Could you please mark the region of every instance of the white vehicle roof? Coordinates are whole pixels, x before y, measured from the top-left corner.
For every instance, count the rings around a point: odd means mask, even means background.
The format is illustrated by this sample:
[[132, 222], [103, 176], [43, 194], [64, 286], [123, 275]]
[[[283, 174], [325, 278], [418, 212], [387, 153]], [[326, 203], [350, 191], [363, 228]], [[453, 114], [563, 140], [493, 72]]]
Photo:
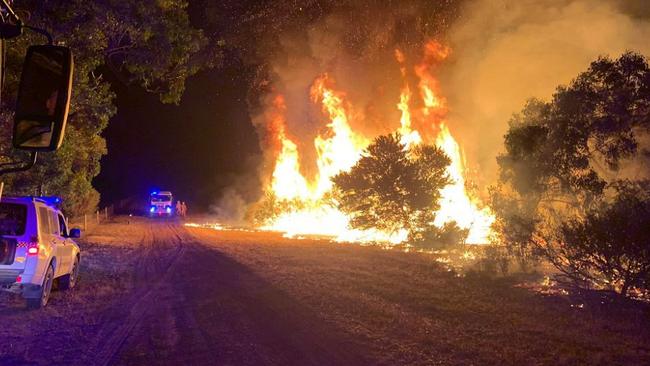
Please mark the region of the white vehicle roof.
[[54, 202], [53, 197], [34, 197], [30, 196], [22, 197], [5, 197], [0, 198], [0, 203], [39, 203], [44, 205], [60, 213], [60, 208], [55, 203], [60, 203], [60, 199]]

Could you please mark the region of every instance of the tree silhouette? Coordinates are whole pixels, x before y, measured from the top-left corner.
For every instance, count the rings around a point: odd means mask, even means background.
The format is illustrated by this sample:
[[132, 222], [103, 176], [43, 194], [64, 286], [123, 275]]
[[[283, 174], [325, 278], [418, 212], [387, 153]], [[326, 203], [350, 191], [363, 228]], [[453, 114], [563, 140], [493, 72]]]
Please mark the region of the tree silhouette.
[[[641, 247], [627, 244], [640, 233], [637, 220], [617, 221], [611, 216], [630, 217], [633, 210], [646, 204], [650, 138], [650, 71], [647, 60], [639, 54], [628, 52], [616, 60], [603, 57], [595, 61], [569, 85], [559, 87], [550, 102], [531, 100], [519, 114], [513, 116], [505, 140], [505, 153], [497, 158], [500, 169], [499, 183], [492, 191], [492, 205], [497, 214], [496, 227], [503, 241], [516, 253], [527, 255], [541, 254], [570, 278], [584, 285], [606, 286], [625, 293], [631, 283], [638, 286], [639, 281], [630, 279], [644, 273], [648, 259]], [[628, 192], [636, 192], [640, 201], [633, 205]], [[595, 229], [600, 226], [606, 233]], [[589, 236], [588, 230], [596, 230]]]
[[[364, 229], [376, 229], [393, 233], [405, 228], [409, 231], [411, 241], [418, 243], [434, 240], [450, 242], [462, 239], [463, 231], [454, 225], [446, 225], [447, 232], [443, 235], [439, 229], [433, 225], [435, 211], [439, 209], [440, 190], [452, 182], [445, 170], [451, 161], [440, 148], [428, 145], [418, 145], [408, 150], [401, 142], [399, 134], [378, 136], [366, 149], [361, 158], [350, 171], [340, 173], [332, 179], [336, 189], [335, 199], [338, 203], [338, 208], [351, 218], [350, 224], [353, 228]], [[454, 238], [452, 231], [462, 235]]]

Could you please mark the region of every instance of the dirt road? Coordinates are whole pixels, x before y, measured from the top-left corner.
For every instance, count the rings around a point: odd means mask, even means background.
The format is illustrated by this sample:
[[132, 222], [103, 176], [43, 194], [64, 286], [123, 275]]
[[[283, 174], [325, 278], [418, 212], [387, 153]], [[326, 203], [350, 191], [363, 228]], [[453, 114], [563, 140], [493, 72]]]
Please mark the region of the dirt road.
[[567, 297], [544, 297], [516, 287], [509, 281], [467, 277], [459, 278], [426, 255], [388, 251], [372, 247], [333, 244], [326, 241], [282, 239], [278, 234], [186, 228], [178, 223], [123, 217], [99, 228], [83, 240], [83, 270], [78, 288], [69, 293], [55, 292], [49, 306], [39, 311], [25, 311], [20, 298], [3, 294], [0, 299], [0, 365], [398, 365], [539, 364], [641, 364], [650, 362], [649, 308], [633, 303], [612, 303]]

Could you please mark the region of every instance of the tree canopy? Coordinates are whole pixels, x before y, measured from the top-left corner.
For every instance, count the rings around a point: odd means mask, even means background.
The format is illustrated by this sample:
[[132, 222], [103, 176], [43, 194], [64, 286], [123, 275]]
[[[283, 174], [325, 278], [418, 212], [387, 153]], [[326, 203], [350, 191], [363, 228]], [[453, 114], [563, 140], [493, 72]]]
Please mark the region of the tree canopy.
[[[417, 145], [409, 149], [401, 143], [399, 134], [378, 136], [364, 151], [362, 157], [349, 171], [340, 173], [331, 179], [335, 185], [335, 196], [339, 209], [350, 217], [350, 227], [361, 229], [376, 229], [392, 233], [405, 229], [409, 231], [413, 243], [436, 239], [454, 239], [453, 235], [443, 234], [433, 224], [435, 213], [439, 208], [440, 190], [452, 182], [445, 170], [451, 161], [439, 147], [428, 145]], [[460, 230], [452, 225], [445, 227], [449, 230]]]
[[[624, 192], [643, 192], [642, 186], [647, 188], [650, 139], [650, 71], [646, 57], [629, 51], [616, 60], [601, 57], [567, 86], [559, 86], [550, 103], [532, 99], [520, 113], [513, 116], [505, 140], [505, 153], [497, 158], [500, 169], [499, 185], [492, 190], [492, 205], [497, 214], [496, 228], [505, 242], [522, 257], [542, 254], [573, 280], [599, 285], [606, 283], [618, 290], [625, 289], [628, 276], [594, 265], [600, 261], [608, 262], [608, 266], [623, 266], [625, 272], [641, 271], [628, 258], [643, 256], [641, 252], [632, 249], [623, 242], [637, 227], [616, 220], [613, 215], [622, 215], [620, 207], [636, 207]], [[608, 233], [599, 239], [586, 235], [585, 228], [593, 228], [601, 224]], [[617, 252], [616, 256], [606, 255], [604, 251], [608, 244]], [[604, 245], [606, 236], [615, 241]], [[586, 271], [584, 261], [593, 263]], [[645, 194], [639, 196], [642, 201], [649, 197]], [[579, 260], [576, 253], [583, 253]]]
[[[184, 0], [106, 1], [37, 1], [27, 0], [15, 4], [14, 9], [26, 24], [50, 30], [56, 43], [71, 47], [75, 58], [74, 84], [66, 135], [62, 148], [54, 154], [42, 154], [36, 167], [25, 173], [3, 177], [8, 184], [7, 191], [12, 194], [60, 194], [64, 199], [64, 210], [73, 215], [91, 210], [98, 204], [99, 194], [92, 188], [91, 181], [100, 172], [99, 160], [106, 152], [106, 143], [101, 134], [116, 111], [113, 101], [115, 96], [104, 73], [111, 73], [112, 79], [135, 84], [159, 95], [161, 102], [177, 104], [183, 92], [186, 78], [198, 71], [200, 67], [211, 65], [218, 61], [218, 55], [206, 51], [207, 41], [202, 32], [191, 27], [186, 10], [187, 4]], [[45, 43], [41, 35], [26, 32], [22, 37], [6, 42], [7, 60], [6, 78], [3, 89], [0, 119], [3, 135], [0, 160], [5, 162], [21, 157], [22, 153], [12, 152], [10, 148], [11, 122], [21, 64], [28, 45]]]

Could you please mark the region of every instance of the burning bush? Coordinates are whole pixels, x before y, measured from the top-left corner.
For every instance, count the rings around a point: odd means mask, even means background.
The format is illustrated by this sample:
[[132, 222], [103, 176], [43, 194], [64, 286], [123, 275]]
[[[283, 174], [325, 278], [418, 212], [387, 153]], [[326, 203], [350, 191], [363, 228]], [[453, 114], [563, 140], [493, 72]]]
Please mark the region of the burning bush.
[[401, 142], [402, 138], [399, 133], [377, 137], [364, 151], [361, 158], [349, 171], [340, 173], [333, 178], [338, 209], [350, 216], [350, 226], [356, 229], [375, 229], [393, 233], [404, 229], [410, 233], [409, 240], [420, 246], [430, 247], [436, 244], [453, 244], [461, 242], [467, 237], [467, 230], [460, 229], [455, 223], [449, 223], [441, 229], [434, 225], [435, 213], [439, 207], [440, 190], [452, 182], [445, 170], [451, 161], [440, 148], [430, 145], [419, 144], [409, 149]]
[[518, 256], [525, 259], [541, 255], [550, 261], [565, 275], [580, 285], [611, 288], [625, 294], [631, 286], [644, 287], [649, 270], [648, 223], [649, 190], [647, 184], [650, 141], [650, 70], [647, 60], [641, 55], [629, 52], [615, 60], [600, 58], [568, 86], [559, 87], [551, 102], [530, 101], [520, 114], [514, 116], [505, 139], [505, 153], [498, 158], [500, 169], [500, 182], [492, 192], [492, 204], [497, 215], [496, 228], [502, 241]]

